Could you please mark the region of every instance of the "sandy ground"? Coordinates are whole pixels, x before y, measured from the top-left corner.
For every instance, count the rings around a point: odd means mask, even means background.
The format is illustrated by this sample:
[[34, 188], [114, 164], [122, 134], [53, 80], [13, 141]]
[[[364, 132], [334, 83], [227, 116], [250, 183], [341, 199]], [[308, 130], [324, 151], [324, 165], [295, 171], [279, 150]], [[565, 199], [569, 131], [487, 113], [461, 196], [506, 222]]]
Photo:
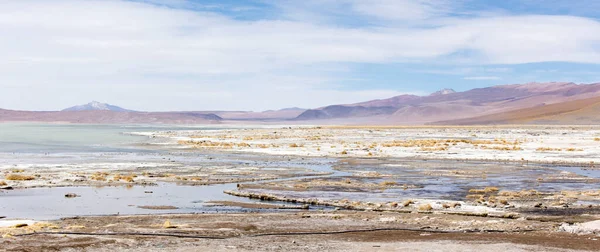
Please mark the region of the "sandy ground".
[[[479, 217], [449, 216], [425, 214], [405, 214], [370, 212], [339, 211], [335, 212], [308, 212], [263, 214], [173, 215], [94, 217], [61, 220], [42, 225], [5, 229], [13, 234], [0, 241], [0, 248], [4, 251], [47, 251], [51, 250], [72, 251], [144, 251], [155, 250], [196, 251], [200, 249], [212, 251], [287, 251], [291, 249], [299, 251], [394, 251], [406, 249], [414, 251], [597, 251], [600, 242], [596, 236], [552, 232], [558, 224], [554, 222], [545, 222], [522, 220], [491, 219]], [[37, 234], [20, 236], [26, 229], [37, 230]], [[447, 229], [461, 225], [461, 230]], [[169, 237], [159, 235], [174, 235]]]

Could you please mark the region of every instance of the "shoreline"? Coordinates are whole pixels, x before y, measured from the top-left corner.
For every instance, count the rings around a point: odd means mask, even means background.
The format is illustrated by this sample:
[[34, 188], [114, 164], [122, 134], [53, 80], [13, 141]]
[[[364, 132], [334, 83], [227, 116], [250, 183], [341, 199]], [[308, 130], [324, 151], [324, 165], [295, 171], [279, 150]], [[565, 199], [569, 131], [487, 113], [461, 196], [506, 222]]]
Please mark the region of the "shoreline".
[[[132, 242], [139, 245], [149, 240], [134, 233], [169, 233], [173, 231], [185, 236], [224, 235], [232, 239], [216, 244], [215, 250], [223, 250], [228, 242], [252, 250], [264, 247], [247, 245], [251, 236], [271, 232], [279, 233], [314, 232], [320, 228], [328, 231], [358, 230], [359, 235], [377, 239], [360, 229], [390, 229], [373, 232], [420, 232], [432, 248], [444, 243], [436, 234], [447, 232], [467, 232], [481, 236], [498, 231], [497, 238], [515, 236], [515, 244], [533, 244], [545, 249], [547, 244], [532, 241], [522, 242], [531, 234], [537, 238], [546, 236], [567, 239], [586, 237], [586, 244], [582, 249], [596, 246], [600, 229], [587, 227], [600, 220], [600, 191], [597, 185], [600, 173], [596, 167], [586, 170], [590, 163], [576, 163], [600, 149], [600, 142], [593, 139], [600, 130], [579, 132], [574, 142], [584, 142], [583, 151], [530, 152], [541, 143], [548, 143], [554, 148], [567, 148], [572, 138], [564, 138], [562, 130], [543, 135], [539, 132], [519, 129], [517, 134], [534, 134], [533, 139], [499, 138], [496, 131], [473, 133], [466, 129], [419, 128], [420, 135], [413, 135], [414, 131], [380, 131], [365, 128], [336, 130], [321, 128], [190, 130], [146, 133], [145, 137], [169, 137], [167, 142], [194, 141], [173, 146], [164, 146], [164, 151], [153, 153], [70, 154], [44, 155], [27, 154], [25, 159], [13, 154], [0, 153], [0, 158], [8, 162], [0, 168], [0, 182], [10, 175], [31, 176], [32, 180], [12, 181], [7, 185], [24, 188], [7, 193], [0, 190], [0, 200], [11, 200], [12, 208], [37, 212], [36, 207], [56, 208], [65, 217], [47, 222], [22, 223], [28, 226], [0, 228], [1, 243], [18, 246], [47, 246], [44, 242], [31, 242], [39, 235], [53, 237], [65, 234], [65, 245], [85, 237], [89, 242], [85, 247], [91, 249], [109, 241], [122, 249]], [[451, 158], [452, 153], [461, 152], [481, 155], [509, 153], [534, 154], [538, 157], [576, 156], [580, 158], [563, 163], [548, 161], [501, 159], [502, 155], [484, 159]], [[399, 245], [409, 241], [399, 239], [383, 241], [382, 246]], [[97, 208], [107, 214], [85, 214], [87, 210], [80, 207]], [[181, 246], [196, 246], [205, 242], [197, 240], [180, 242]], [[173, 242], [173, 237], [163, 237], [148, 246], [159, 246], [160, 242]], [[365, 249], [365, 241], [354, 241], [345, 245]], [[319, 149], [337, 146], [323, 156], [314, 155]], [[319, 241], [332, 242], [333, 234], [320, 234]], [[554, 248], [568, 248], [569, 241], [556, 241]], [[114, 237], [101, 237], [99, 230], [114, 232]], [[4, 222], [14, 224], [14, 215], [6, 214]], [[444, 146], [448, 149], [422, 152], [421, 148], [438, 148]], [[467, 236], [457, 234], [452, 240], [464, 240]], [[303, 235], [288, 235], [301, 242]], [[485, 135], [484, 139], [470, 136], [474, 134]], [[337, 249], [318, 243], [322, 248]], [[500, 135], [514, 132], [501, 130]], [[101, 210], [98, 206], [115, 207]], [[64, 197], [73, 192], [74, 197]], [[97, 207], [90, 202], [100, 202]], [[238, 219], [241, 224], [231, 224]]]

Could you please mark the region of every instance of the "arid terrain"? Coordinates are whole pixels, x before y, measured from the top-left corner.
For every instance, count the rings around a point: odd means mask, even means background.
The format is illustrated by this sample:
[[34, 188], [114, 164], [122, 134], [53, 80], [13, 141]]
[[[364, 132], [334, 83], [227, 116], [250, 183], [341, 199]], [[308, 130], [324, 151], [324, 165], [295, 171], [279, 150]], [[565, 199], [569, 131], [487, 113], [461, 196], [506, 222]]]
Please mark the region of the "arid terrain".
[[224, 0], [0, 0], [0, 234], [0, 252], [241, 251], [314, 252], [331, 251], [486, 251], [499, 252], [538, 251], [563, 252], [600, 251], [600, 0]]
[[592, 235], [579, 235], [555, 232], [557, 223], [531, 220], [520, 220], [424, 214], [402, 214], [383, 212], [334, 211], [326, 212], [275, 213], [178, 215], [124, 216], [87, 217], [35, 224], [12, 231], [15, 235], [0, 240], [1, 248], [6, 251], [137, 251], [160, 250], [189, 251], [207, 250], [214, 251], [288, 251], [292, 249], [298, 251], [395, 251], [401, 250], [422, 251], [597, 251], [599, 237]]
[[270, 126], [201, 130], [180, 130], [128, 133], [147, 137], [169, 152], [99, 154], [87, 156], [79, 154], [2, 154], [0, 198], [4, 220], [0, 220], [1, 246], [6, 251], [82, 250], [88, 251], [170, 249], [178, 251], [194, 251], [201, 247], [217, 251], [282, 251], [292, 249], [305, 251], [396, 250], [401, 248], [424, 251], [540, 251], [595, 251], [600, 244], [600, 174], [597, 167], [600, 144], [600, 128], [588, 126], [416, 127], [354, 127]]
[[531, 161], [558, 164], [571, 164], [592, 165], [600, 162], [600, 158], [597, 154], [600, 150], [600, 127], [592, 126], [447, 126], [400, 126], [396, 127], [358, 126], [301, 126], [279, 128], [273, 127], [253, 129], [230, 129], [214, 131], [178, 131], [147, 133], [138, 134], [154, 137], [167, 137], [181, 145], [201, 150], [215, 150], [284, 155], [323, 157], [408, 158], [462, 160], [478, 160], [527, 162]]

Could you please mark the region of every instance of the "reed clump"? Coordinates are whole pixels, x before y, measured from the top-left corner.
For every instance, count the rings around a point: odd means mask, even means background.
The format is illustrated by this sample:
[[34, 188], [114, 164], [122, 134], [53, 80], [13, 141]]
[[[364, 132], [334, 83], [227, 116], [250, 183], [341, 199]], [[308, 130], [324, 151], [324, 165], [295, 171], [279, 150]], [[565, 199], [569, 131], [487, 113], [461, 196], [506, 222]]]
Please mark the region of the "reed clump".
[[14, 181], [28, 181], [33, 180], [36, 178], [33, 176], [28, 175], [14, 174], [8, 174], [10, 175], [6, 175], [5, 179], [7, 180]]

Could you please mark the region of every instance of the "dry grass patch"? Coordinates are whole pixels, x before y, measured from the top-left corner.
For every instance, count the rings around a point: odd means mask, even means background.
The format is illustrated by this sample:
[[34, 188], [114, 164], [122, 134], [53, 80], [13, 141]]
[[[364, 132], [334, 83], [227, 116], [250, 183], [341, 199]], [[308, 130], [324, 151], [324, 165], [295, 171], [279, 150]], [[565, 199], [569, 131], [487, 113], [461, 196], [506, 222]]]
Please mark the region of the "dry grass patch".
[[131, 183], [134, 182], [134, 178], [138, 176], [135, 175], [133, 174], [128, 175], [124, 175], [116, 174], [113, 179], [114, 181], [118, 181], [123, 180], [123, 181]]
[[471, 189], [470, 188], [469, 193], [478, 194], [488, 194], [497, 192], [500, 190], [496, 187], [486, 187], [483, 189]]
[[421, 147], [420, 150], [423, 151], [444, 151], [448, 150], [448, 148], [446, 147], [439, 146], [441, 147]]
[[176, 225], [172, 225], [170, 221], [171, 220], [166, 220], [162, 226], [163, 228], [168, 229], [177, 228], [177, 226]]
[[396, 186], [398, 183], [395, 181], [384, 181], [380, 183], [380, 185], [385, 187], [390, 186]]
[[420, 205], [418, 209], [421, 211], [429, 211], [433, 210], [433, 207], [429, 204], [422, 204], [424, 205]]
[[578, 151], [583, 151], [583, 149], [577, 148], [568, 148], [565, 150], [571, 152]]
[[540, 147], [536, 149], [537, 152], [541, 152], [556, 151], [561, 151], [561, 149], [559, 148], [542, 147], [541, 147]]
[[7, 183], [4, 181], [0, 181], [0, 186], [7, 186]]
[[28, 181], [33, 180], [36, 178], [33, 176], [28, 175], [12, 174], [8, 174], [10, 175], [6, 175], [5, 179], [7, 180], [16, 181]]
[[92, 180], [101, 181], [106, 181], [106, 178], [109, 174], [105, 172], [97, 172], [93, 174], [92, 173], [91, 178]]

